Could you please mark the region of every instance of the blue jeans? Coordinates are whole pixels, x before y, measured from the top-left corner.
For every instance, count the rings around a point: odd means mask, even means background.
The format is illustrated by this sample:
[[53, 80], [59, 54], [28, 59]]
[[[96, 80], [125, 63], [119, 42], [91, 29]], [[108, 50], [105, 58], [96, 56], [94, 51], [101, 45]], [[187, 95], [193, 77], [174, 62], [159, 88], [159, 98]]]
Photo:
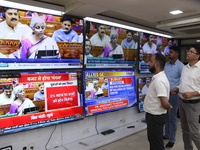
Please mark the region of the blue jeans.
[[163, 135], [167, 138], [169, 138], [169, 141], [173, 143], [175, 143], [176, 138], [177, 122], [177, 116], [178, 106], [178, 102], [180, 98], [178, 95], [178, 94], [174, 95], [170, 95], [169, 102], [173, 107], [172, 109], [167, 112], [167, 119], [165, 125], [165, 135]]

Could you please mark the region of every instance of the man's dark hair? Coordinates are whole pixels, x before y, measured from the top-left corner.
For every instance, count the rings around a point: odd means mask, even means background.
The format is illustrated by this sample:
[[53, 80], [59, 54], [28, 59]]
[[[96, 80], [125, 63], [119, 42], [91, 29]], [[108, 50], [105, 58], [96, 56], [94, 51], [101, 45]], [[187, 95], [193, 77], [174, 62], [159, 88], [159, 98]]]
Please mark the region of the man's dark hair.
[[3, 85], [3, 89], [13, 89], [13, 88], [12, 84], [5, 84], [7, 85]]
[[171, 45], [170, 50], [172, 50], [178, 53], [179, 55], [180, 53], [180, 48], [177, 46], [172, 46]]
[[73, 21], [71, 17], [70, 17], [66, 14], [64, 14], [61, 20], [61, 22], [68, 21], [72, 22], [70, 23], [73, 24]]
[[192, 46], [189, 48], [194, 48], [196, 51], [199, 56], [200, 54], [200, 47], [198, 46]]
[[105, 26], [107, 25], [103, 24], [99, 23], [97, 26], [97, 32], [98, 30], [101, 25]]
[[161, 68], [164, 69], [165, 63], [166, 63], [166, 59], [165, 56], [159, 53], [156, 53], [155, 56], [155, 60], [159, 62]]
[[3, 11], [5, 14], [7, 10], [10, 9], [14, 9], [18, 11], [18, 9], [9, 7], [3, 7]]
[[131, 30], [127, 30], [126, 33], [127, 34], [130, 32], [133, 36], [133, 31]]

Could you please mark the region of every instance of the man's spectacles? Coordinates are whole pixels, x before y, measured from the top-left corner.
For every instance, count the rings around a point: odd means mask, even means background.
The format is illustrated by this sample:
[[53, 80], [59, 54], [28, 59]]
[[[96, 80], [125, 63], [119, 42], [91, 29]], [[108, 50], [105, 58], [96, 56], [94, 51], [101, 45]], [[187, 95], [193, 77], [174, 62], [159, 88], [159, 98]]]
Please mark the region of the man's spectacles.
[[187, 50], [188, 55], [189, 54], [193, 54], [192, 53], [197, 55], [199, 53], [194, 52], [190, 50]]

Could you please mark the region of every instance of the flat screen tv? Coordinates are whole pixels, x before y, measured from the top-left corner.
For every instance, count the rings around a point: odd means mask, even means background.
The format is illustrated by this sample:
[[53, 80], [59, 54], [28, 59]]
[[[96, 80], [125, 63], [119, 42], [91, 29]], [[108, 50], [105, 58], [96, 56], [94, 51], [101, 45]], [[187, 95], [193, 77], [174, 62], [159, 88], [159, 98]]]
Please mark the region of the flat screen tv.
[[0, 74], [0, 131], [0, 135], [2, 134], [11, 133], [19, 131], [24, 130], [55, 124], [82, 119], [84, 114], [83, 109], [82, 100], [82, 96], [79, 92], [79, 79], [78, 75], [79, 73], [75, 71], [69, 72], [25, 72], [5, 74]]
[[164, 55], [166, 57], [166, 61], [168, 61], [168, 54], [171, 46], [175, 46], [176, 44], [176, 40], [158, 36], [150, 34], [142, 33], [141, 32], [141, 37], [140, 41], [141, 44], [139, 48], [139, 58], [138, 65], [139, 73], [152, 73], [149, 71], [149, 67], [148, 62], [150, 61], [150, 57], [154, 54], [156, 53], [160, 53]]
[[108, 25], [106, 24], [102, 24], [99, 22], [93, 22], [85, 21], [86, 30], [85, 51], [84, 63], [87, 69], [88, 68], [134, 68], [136, 64], [135, 65], [137, 55], [138, 43], [138, 33], [139, 32], [126, 29]]
[[108, 112], [122, 109], [134, 106], [136, 106], [136, 87], [134, 71], [132, 70], [109, 70], [105, 71], [97, 70], [88, 70], [86, 71], [85, 72], [85, 93], [84, 100], [85, 112], [86, 116], [89, 116]]
[[[0, 70], [15, 70], [38, 69], [56, 69], [60, 68], [64, 69], [69, 68], [82, 68], [83, 58], [83, 20], [80, 18], [72, 17], [69, 15], [65, 14], [62, 16], [58, 16], [36, 12], [28, 11], [23, 10], [23, 8], [19, 10], [11, 8], [1, 7], [0, 5], [0, 26], [1, 30], [0, 35]], [[14, 14], [11, 19], [10, 14]], [[12, 19], [13, 19], [13, 21], [8, 21]]]
[[137, 92], [137, 102], [138, 112], [144, 112], [143, 106], [144, 102], [144, 99], [148, 91], [148, 88], [151, 81], [151, 77], [147, 77], [145, 78], [138, 78], [137, 81], [138, 81], [137, 86], [138, 87]]

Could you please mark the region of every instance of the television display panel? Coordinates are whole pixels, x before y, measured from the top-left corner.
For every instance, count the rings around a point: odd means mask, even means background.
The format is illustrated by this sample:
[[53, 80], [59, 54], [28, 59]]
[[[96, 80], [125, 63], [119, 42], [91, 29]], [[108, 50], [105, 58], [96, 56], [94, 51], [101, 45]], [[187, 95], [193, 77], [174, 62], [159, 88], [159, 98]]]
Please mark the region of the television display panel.
[[84, 61], [86, 68], [134, 68], [135, 66], [136, 59], [137, 55], [138, 43], [138, 32], [130, 30], [112, 26], [93, 22], [86, 21], [86, 31], [85, 50], [85, 54]]
[[0, 134], [5, 134], [32, 128], [41, 127], [54, 124], [82, 119], [84, 114], [83, 109], [82, 100], [82, 96], [79, 91], [80, 86], [79, 83], [79, 72], [71, 71], [73, 72], [26, 72], [6, 74], [0, 74], [0, 130]]
[[[62, 16], [58, 16], [36, 12], [28, 11], [23, 10], [23, 8], [19, 10], [3, 7], [0, 6], [0, 26], [1, 30], [0, 35], [0, 66], [1, 70], [13, 70], [38, 69], [77, 68], [82, 68], [83, 58], [83, 20], [79, 18], [72, 17], [66, 14]], [[8, 14], [14, 14], [12, 17]]]
[[151, 77], [147, 77], [145, 78], [138, 78], [138, 82], [137, 87], [138, 85], [137, 94], [137, 100], [138, 100], [137, 102], [138, 112], [144, 112], [143, 106], [144, 102], [143, 102], [146, 95], [148, 91], [149, 85], [151, 81]]
[[85, 71], [85, 94], [84, 98], [85, 102], [85, 112], [86, 116], [89, 116], [108, 112], [117, 110], [134, 106], [136, 106], [136, 87], [134, 71], [132, 70], [111, 70], [107, 71], [97, 70], [87, 70], [89, 71]]
[[139, 48], [139, 72], [142, 73], [152, 73], [149, 71], [149, 67], [148, 62], [150, 61], [150, 57], [154, 54], [159, 53], [163, 54], [166, 58], [166, 61], [168, 61], [168, 54], [171, 46], [175, 46], [176, 44], [176, 40], [171, 39], [154, 35], [143, 33], [141, 33], [141, 44]]

